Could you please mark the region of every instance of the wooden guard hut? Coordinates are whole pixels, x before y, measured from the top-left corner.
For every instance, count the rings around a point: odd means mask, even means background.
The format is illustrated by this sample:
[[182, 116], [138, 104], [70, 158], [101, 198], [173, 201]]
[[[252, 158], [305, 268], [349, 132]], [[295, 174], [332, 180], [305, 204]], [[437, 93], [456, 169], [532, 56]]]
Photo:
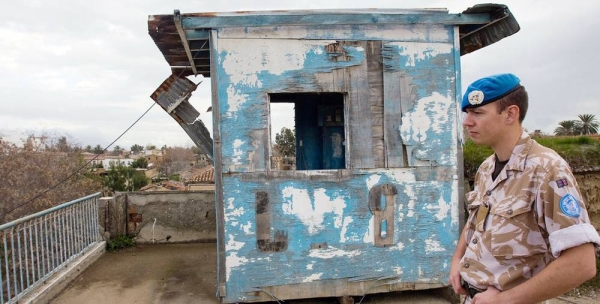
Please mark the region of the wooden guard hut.
[[[505, 5], [485, 4], [472, 7], [459, 14], [451, 14], [445, 9], [398, 10], [394, 9], [279, 11], [174, 14], [149, 16], [149, 33], [171, 67], [172, 75], [151, 95], [182, 127], [214, 164], [218, 251], [217, 295], [223, 303], [269, 301], [307, 298], [353, 296], [403, 290], [442, 288], [447, 286], [450, 262], [461, 228], [463, 210], [462, 131], [459, 106], [461, 97], [460, 56], [477, 50], [519, 31], [519, 25]], [[281, 102], [293, 105], [287, 116], [294, 122], [296, 162], [288, 171], [272, 165], [273, 150], [272, 109]], [[212, 91], [213, 139], [187, 99], [197, 86], [185, 76], [202, 75], [210, 79]]]

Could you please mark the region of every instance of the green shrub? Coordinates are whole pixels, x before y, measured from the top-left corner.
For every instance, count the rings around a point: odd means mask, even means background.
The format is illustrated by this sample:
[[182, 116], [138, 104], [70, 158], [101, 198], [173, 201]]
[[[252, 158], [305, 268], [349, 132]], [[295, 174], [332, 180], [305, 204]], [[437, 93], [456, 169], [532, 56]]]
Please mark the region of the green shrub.
[[590, 138], [586, 136], [581, 136], [576, 138], [576, 143], [577, 143], [581, 145], [588, 145], [593, 143], [593, 140]]
[[[574, 171], [596, 167], [600, 167], [600, 140], [587, 136], [575, 136], [571, 137], [544, 137], [534, 139], [540, 144], [554, 150], [562, 157], [566, 160]], [[463, 147], [464, 165], [464, 173], [466, 178], [473, 179], [476, 172], [480, 164], [489, 156], [493, 154], [493, 150], [486, 146], [475, 145], [469, 138]]]
[[111, 238], [107, 243], [107, 245], [106, 249], [111, 252], [135, 246], [136, 244], [133, 238], [130, 237], [126, 235], [118, 235], [113, 238]]
[[489, 147], [475, 144], [471, 140], [467, 140], [464, 145], [463, 150], [465, 176], [473, 178], [478, 168], [483, 161], [489, 156], [493, 154], [493, 150]]
[[561, 147], [566, 148], [579, 145], [591, 145], [598, 142], [598, 140], [593, 139], [587, 136], [575, 136], [571, 137], [554, 137], [536, 138], [536, 141], [541, 144], [548, 147], [558, 147], [559, 150]]

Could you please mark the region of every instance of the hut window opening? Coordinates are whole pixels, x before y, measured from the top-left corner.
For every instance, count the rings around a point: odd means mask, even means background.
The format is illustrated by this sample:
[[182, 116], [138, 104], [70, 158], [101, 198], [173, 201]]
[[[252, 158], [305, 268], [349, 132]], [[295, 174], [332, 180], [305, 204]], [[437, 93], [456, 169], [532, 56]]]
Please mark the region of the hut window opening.
[[[346, 169], [346, 138], [344, 106], [344, 93], [275, 93], [269, 95], [270, 102], [271, 128], [271, 170], [313, 170]], [[295, 125], [291, 129], [294, 138], [293, 145], [281, 137], [283, 129], [277, 129], [274, 119], [282, 119]], [[287, 104], [285, 108], [280, 105]]]

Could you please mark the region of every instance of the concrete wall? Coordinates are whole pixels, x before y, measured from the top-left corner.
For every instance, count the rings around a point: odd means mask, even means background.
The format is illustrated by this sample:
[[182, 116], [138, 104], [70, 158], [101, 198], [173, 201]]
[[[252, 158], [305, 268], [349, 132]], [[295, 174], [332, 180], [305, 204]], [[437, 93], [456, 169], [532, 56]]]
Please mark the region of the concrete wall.
[[137, 243], [159, 243], [212, 242], [216, 240], [215, 200], [213, 191], [165, 191], [163, 192], [131, 192], [117, 193], [113, 198], [102, 198], [100, 206], [100, 222], [105, 230], [105, 237], [126, 234], [133, 236]]
[[575, 176], [580, 188], [584, 200], [586, 201], [589, 215], [592, 223], [597, 230], [600, 230], [600, 173], [596, 172], [591, 173], [576, 173]]
[[126, 234], [126, 207], [123, 201], [119, 201], [113, 197], [101, 197], [99, 200], [98, 212], [100, 229], [104, 239], [106, 242], [112, 236], [121, 235]]

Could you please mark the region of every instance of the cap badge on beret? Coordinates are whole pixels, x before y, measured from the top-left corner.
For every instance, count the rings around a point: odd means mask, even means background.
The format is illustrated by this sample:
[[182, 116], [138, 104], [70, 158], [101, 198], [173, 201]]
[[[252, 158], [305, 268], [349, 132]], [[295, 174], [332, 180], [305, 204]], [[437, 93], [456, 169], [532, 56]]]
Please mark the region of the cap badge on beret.
[[476, 90], [469, 93], [468, 96], [469, 103], [472, 105], [478, 105], [482, 103], [484, 99], [484, 94], [483, 92], [479, 90]]
[[461, 109], [464, 113], [468, 107], [479, 107], [495, 101], [506, 96], [520, 87], [520, 79], [513, 74], [507, 73], [502, 74], [497, 74], [482, 78], [469, 85], [463, 96], [461, 104]]

